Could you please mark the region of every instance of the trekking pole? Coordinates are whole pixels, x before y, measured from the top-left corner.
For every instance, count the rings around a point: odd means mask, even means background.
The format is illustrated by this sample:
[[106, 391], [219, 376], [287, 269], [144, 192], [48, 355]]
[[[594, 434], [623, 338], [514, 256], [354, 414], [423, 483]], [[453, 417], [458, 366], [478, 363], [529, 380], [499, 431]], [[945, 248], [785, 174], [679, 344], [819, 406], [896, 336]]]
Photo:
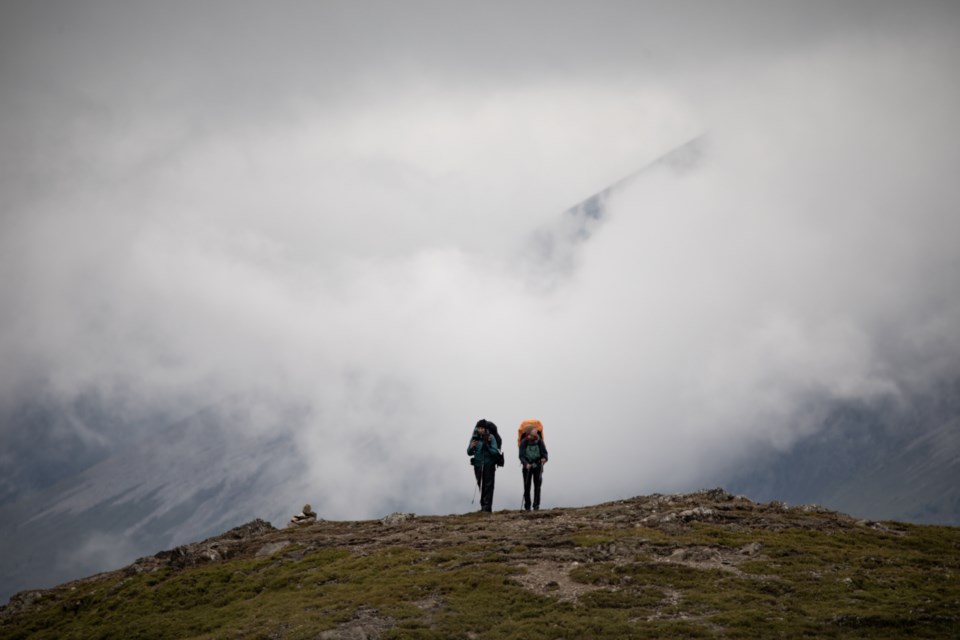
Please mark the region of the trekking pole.
[[477, 490], [479, 485], [476, 481], [476, 476], [475, 479], [473, 492], [473, 496], [471, 500], [471, 504], [472, 506], [475, 502]]

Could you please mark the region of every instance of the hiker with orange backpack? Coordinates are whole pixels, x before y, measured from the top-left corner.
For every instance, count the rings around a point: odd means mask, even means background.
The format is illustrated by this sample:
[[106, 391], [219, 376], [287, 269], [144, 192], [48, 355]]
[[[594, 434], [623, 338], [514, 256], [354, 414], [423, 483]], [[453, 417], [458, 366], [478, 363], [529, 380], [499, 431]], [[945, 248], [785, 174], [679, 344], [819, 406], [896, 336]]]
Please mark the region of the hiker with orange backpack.
[[539, 510], [540, 503], [543, 467], [548, 460], [548, 454], [543, 437], [543, 425], [537, 420], [525, 420], [518, 430], [518, 439], [519, 457], [522, 467], [524, 487], [523, 509], [528, 512], [531, 508], [531, 498], [530, 491], [532, 482], [534, 491], [532, 506], [533, 510]]

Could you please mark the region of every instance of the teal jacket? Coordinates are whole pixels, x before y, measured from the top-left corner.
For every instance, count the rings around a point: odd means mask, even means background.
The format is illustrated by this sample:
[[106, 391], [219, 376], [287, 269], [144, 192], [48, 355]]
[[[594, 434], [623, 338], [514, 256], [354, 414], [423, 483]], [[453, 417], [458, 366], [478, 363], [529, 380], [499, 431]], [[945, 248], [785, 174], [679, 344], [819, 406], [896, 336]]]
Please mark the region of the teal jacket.
[[476, 446], [473, 445], [474, 440], [479, 440], [478, 432], [474, 430], [470, 442], [467, 449], [467, 454], [473, 457], [472, 464], [475, 466], [489, 466], [494, 467], [497, 462], [499, 453], [496, 438], [490, 434], [490, 442], [478, 442]]

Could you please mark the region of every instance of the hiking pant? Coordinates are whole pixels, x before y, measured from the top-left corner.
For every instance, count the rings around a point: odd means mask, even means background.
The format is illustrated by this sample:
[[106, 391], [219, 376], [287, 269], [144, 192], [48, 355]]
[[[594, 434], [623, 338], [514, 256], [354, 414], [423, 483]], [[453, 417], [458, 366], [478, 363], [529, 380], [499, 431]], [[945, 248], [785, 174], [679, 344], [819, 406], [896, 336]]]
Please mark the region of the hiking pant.
[[478, 487], [480, 491], [480, 499], [481, 511], [491, 512], [494, 492], [496, 464], [490, 464], [479, 466], [474, 466], [475, 475]]
[[540, 501], [542, 478], [542, 466], [538, 466], [530, 469], [523, 469], [524, 493], [523, 501], [525, 510], [529, 510], [531, 506], [531, 499], [530, 495], [531, 481], [532, 479], [534, 488], [533, 509], [539, 509]]

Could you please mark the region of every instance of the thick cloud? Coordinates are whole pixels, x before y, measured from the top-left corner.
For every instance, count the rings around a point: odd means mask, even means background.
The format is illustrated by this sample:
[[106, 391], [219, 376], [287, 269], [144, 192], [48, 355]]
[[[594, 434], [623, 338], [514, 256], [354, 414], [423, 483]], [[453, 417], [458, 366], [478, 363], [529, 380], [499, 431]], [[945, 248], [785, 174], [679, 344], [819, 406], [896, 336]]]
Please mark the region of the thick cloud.
[[[204, 4], [202, 8], [30, 2], [4, 30], [1, 103], [0, 380], [9, 397], [40, 390], [68, 398], [94, 391], [134, 415], [193, 411], [237, 396], [262, 398], [261, 409], [233, 422], [236, 429], [256, 432], [283, 416], [309, 459], [325, 516], [376, 516], [386, 504], [425, 510], [459, 510], [470, 488], [464, 449], [471, 424], [484, 416], [509, 431], [525, 417], [543, 419], [552, 453], [548, 501], [564, 504], [695, 485], [762, 443], [785, 447], [817, 424], [817, 408], [830, 398], [873, 398], [955, 372], [958, 358], [958, 163], [957, 11], [949, 4], [922, 4], [905, 11], [878, 3], [812, 7], [808, 2], [719, 9], [710, 4], [490, 5], [420, 5]], [[589, 238], [563, 246], [568, 260], [531, 266], [541, 238], [564, 225], [561, 211], [705, 132], [695, 165], [654, 167], [610, 193]]]

